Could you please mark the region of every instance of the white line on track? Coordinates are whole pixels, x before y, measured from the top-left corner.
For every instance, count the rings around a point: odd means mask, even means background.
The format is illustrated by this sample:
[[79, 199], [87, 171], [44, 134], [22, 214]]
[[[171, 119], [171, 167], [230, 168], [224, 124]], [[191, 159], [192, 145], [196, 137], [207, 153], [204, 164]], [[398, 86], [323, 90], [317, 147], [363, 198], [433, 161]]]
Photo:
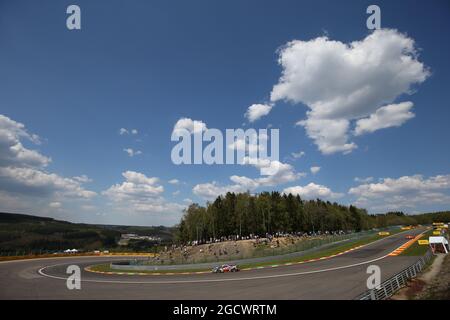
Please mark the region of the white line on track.
[[[262, 276], [231, 278], [221, 279], [208, 279], [186, 280], [177, 280], [155, 281], [133, 281], [111, 280], [81, 279], [82, 282], [100, 283], [135, 284], [174, 284], [197, 283], [219, 282], [236, 281], [259, 280], [264, 279], [288, 277], [304, 275], [327, 272], [350, 268], [367, 264], [384, 259], [389, 257], [390, 251], [388, 254], [374, 259], [353, 264], [330, 268], [308, 271], [292, 273], [279, 274]], [[43, 270], [65, 264], [56, 264], [58, 265], [47, 266], [39, 269], [38, 273], [45, 277], [61, 280], [67, 280], [67, 278], [50, 275], [45, 273]], [[383, 238], [368, 244], [367, 246], [396, 235], [403, 233], [401, 232], [385, 238]]]
[[[384, 255], [384, 256], [354, 264], [347, 265], [343, 266], [324, 269], [309, 271], [293, 273], [280, 274], [264, 276], [244, 277], [235, 278], [219, 279], [210, 279], [188, 280], [183, 280], [151, 281], [133, 281], [111, 280], [103, 280], [87, 279], [81, 280], [82, 282], [103, 283], [133, 284], [173, 284], [196, 283], [221, 282], [232, 281], [241, 281], [266, 279], [275, 278], [295, 276], [312, 274], [333, 271], [349, 268], [371, 263], [388, 257], [388, 255]], [[62, 280], [67, 280], [67, 278], [50, 275], [45, 273], [43, 270], [49, 268], [57, 266], [57, 265], [52, 266], [44, 267], [38, 270], [39, 274], [45, 277]]]

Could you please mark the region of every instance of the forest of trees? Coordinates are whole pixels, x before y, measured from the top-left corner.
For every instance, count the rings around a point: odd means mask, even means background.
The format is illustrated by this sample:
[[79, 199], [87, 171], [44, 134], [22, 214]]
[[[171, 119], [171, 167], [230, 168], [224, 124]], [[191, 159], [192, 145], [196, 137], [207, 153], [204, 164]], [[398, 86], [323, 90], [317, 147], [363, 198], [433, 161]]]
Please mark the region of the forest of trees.
[[194, 204], [190, 205], [186, 210], [178, 227], [177, 239], [181, 242], [193, 240], [205, 240], [211, 238], [219, 238], [223, 236], [235, 235], [246, 236], [251, 234], [258, 235], [273, 234], [277, 232], [298, 232], [321, 231], [350, 230], [358, 231], [372, 227], [372, 220], [365, 210], [353, 206], [349, 207], [319, 200], [304, 201], [298, 196], [281, 194], [277, 192], [265, 192], [255, 195], [247, 193], [228, 193], [224, 196], [217, 197], [215, 201], [209, 203], [204, 207]]
[[218, 196], [215, 201], [207, 203], [206, 207], [195, 204], [191, 204], [186, 210], [177, 228], [176, 237], [177, 241], [183, 243], [194, 240], [206, 240], [233, 235], [247, 236], [251, 234], [263, 236], [267, 233], [273, 234], [277, 232], [307, 232], [347, 230], [358, 231], [395, 225], [407, 225], [426, 224], [436, 221], [450, 221], [450, 212], [437, 213], [408, 216], [401, 212], [390, 212], [385, 214], [369, 215], [366, 210], [351, 205], [347, 206], [320, 200], [302, 200], [299, 196], [282, 194], [278, 192], [264, 192], [254, 195], [247, 193], [228, 193], [224, 196]]

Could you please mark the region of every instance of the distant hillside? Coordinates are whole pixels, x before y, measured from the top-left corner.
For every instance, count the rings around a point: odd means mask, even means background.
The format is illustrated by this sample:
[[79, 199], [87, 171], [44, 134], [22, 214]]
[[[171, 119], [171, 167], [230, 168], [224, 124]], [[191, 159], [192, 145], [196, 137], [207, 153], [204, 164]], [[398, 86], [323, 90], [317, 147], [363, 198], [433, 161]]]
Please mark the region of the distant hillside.
[[134, 233], [139, 235], [152, 236], [161, 238], [163, 243], [167, 243], [172, 241], [172, 228], [161, 226], [150, 227], [134, 226], [97, 225], [78, 223], [72, 223], [65, 221], [56, 220], [52, 218], [35, 216], [22, 214], [4, 213], [0, 213], [0, 255], [11, 254], [17, 254], [61, 251], [70, 248], [74, 248], [84, 250], [107, 250], [117, 249], [117, 242], [120, 238], [121, 234], [128, 233]]

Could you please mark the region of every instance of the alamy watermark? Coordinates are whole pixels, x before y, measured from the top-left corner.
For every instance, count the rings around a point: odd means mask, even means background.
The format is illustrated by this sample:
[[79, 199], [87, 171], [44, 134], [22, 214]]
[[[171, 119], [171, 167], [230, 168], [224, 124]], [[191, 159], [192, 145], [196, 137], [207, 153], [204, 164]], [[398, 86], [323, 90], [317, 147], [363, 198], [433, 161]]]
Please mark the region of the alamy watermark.
[[373, 30], [380, 29], [381, 27], [381, 10], [379, 6], [377, 5], [370, 5], [369, 7], [368, 5], [366, 12], [367, 14], [371, 14], [367, 19], [366, 21], [366, 25], [369, 30]]
[[67, 267], [66, 272], [66, 273], [70, 275], [67, 279], [66, 281], [66, 285], [69, 290], [80, 290], [81, 288], [81, 270], [79, 266], [75, 265], [71, 265]]
[[379, 266], [377, 265], [369, 265], [367, 268], [366, 273], [371, 275], [367, 278], [366, 284], [368, 289], [371, 290], [376, 289], [380, 289], [381, 287], [381, 270]]
[[[277, 170], [277, 164], [279, 164], [279, 129], [225, 129], [225, 139], [222, 132], [218, 129], [208, 129], [196, 122], [190, 130], [183, 128], [175, 129], [172, 134], [171, 141], [178, 142], [172, 149], [171, 156], [172, 162], [177, 165], [184, 164], [208, 164], [206, 165], [238, 164], [243, 165], [248, 164], [258, 166], [262, 175], [273, 175]], [[269, 150], [269, 139], [270, 141], [270, 153]]]

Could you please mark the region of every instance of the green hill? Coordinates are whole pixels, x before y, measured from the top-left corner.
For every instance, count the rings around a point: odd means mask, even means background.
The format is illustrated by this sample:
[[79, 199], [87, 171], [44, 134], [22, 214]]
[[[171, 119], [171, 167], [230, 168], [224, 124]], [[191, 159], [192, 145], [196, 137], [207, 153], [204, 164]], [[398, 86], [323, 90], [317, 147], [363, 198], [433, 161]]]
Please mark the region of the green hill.
[[[133, 233], [144, 236], [151, 236], [161, 238], [161, 243], [168, 243], [172, 241], [172, 228], [161, 226], [152, 227], [132, 226], [98, 225], [78, 223], [56, 220], [52, 218], [35, 216], [22, 214], [4, 213], [0, 213], [0, 255], [10, 255], [51, 252], [57, 252], [70, 248], [74, 248], [87, 251], [92, 250], [119, 250], [117, 243], [123, 233]], [[147, 246], [153, 245], [152, 243], [148, 243]]]

